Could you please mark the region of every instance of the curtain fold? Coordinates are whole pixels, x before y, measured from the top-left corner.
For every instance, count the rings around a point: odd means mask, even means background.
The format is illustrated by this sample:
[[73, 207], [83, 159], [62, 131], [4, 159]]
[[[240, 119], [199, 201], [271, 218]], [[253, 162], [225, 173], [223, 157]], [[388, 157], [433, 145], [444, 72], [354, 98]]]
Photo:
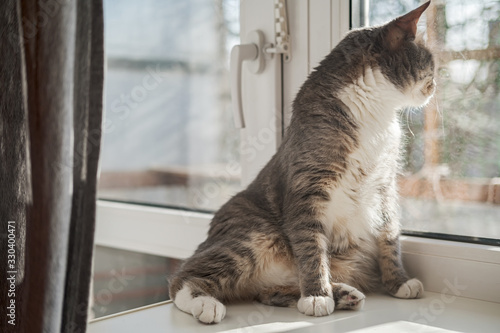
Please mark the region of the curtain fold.
[[[77, 37], [81, 41], [76, 43], [76, 54], [80, 56], [75, 64], [74, 107], [74, 116], [73, 120], [75, 131], [73, 181], [74, 188], [72, 204], [69, 245], [69, 252], [66, 273], [67, 278], [65, 288], [63, 327], [69, 332], [75, 332], [73, 328], [84, 327], [87, 318], [88, 302], [89, 297], [88, 289], [91, 283], [91, 272], [93, 253], [93, 247], [85, 246], [94, 240], [95, 223], [87, 223], [95, 220], [96, 206], [96, 195], [99, 153], [100, 153], [102, 113], [94, 110], [102, 110], [103, 105], [103, 77], [104, 69], [102, 0], [80, 0], [77, 5]], [[82, 289], [80, 285], [86, 285], [87, 289]], [[76, 296], [79, 302], [72, 300]]]
[[[1, 245], [0, 274], [0, 306], [4, 309], [15, 300], [14, 325], [2, 319], [0, 325], [0, 332], [84, 332], [86, 328], [95, 221], [96, 184], [101, 136], [103, 85], [103, 29], [102, 0], [52, 1], [24, 0], [1, 0], [0, 5], [0, 92], [0, 178], [1, 193], [0, 204]], [[15, 221], [15, 270], [9, 269], [7, 258], [9, 247], [9, 221]], [[8, 274], [15, 274], [16, 285], [9, 284]], [[14, 286], [15, 296], [11, 297], [4, 292]]]
[[0, 4], [0, 151], [0, 288], [0, 304], [2, 311], [5, 315], [0, 321], [0, 332], [14, 332], [20, 325], [20, 319], [23, 315], [23, 287], [25, 260], [24, 245], [27, 208], [30, 202], [30, 193], [28, 157], [27, 140], [28, 131], [25, 98], [23, 93], [24, 77], [24, 60], [22, 46], [20, 9], [16, 0], [2, 0]]

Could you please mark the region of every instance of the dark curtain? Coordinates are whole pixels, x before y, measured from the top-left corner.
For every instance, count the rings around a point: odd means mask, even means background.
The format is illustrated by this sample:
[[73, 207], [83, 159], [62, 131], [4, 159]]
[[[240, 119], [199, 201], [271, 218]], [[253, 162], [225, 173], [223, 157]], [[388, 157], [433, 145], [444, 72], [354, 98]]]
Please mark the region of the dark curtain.
[[0, 332], [85, 332], [87, 319], [96, 210], [96, 186], [101, 135], [103, 88], [103, 27], [102, 0], [0, 0], [0, 226], [0, 301], [1, 313], [7, 312], [0, 320]]

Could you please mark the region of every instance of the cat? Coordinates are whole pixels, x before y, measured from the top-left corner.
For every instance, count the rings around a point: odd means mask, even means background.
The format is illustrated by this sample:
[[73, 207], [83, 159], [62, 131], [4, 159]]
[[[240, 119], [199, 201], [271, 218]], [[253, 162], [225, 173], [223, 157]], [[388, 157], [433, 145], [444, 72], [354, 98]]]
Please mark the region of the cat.
[[233, 197], [215, 213], [206, 239], [170, 280], [169, 295], [179, 309], [192, 315], [203, 323], [218, 323], [224, 318], [226, 310], [222, 302], [250, 299], [269, 305], [297, 307], [300, 312], [313, 316], [329, 315], [336, 309], [361, 310], [365, 300], [364, 293], [377, 290], [383, 286], [388, 293], [399, 298], [420, 298], [424, 290], [420, 280], [409, 278], [402, 265], [399, 241], [398, 198], [396, 183], [401, 137], [397, 110], [409, 106], [419, 107], [427, 104], [435, 90], [433, 54], [419, 41], [415, 41], [418, 20], [428, 3], [382, 26], [351, 31], [331, 52], [308, 77], [295, 98], [291, 122], [277, 152], [248, 187]]

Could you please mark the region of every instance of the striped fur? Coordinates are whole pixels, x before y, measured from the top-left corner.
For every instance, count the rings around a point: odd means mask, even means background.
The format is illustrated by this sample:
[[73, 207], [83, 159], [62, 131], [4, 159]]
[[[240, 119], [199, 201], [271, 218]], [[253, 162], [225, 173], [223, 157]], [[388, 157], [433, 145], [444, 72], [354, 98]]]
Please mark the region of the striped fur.
[[[403, 268], [400, 255], [396, 179], [398, 168], [400, 133], [397, 111], [405, 106], [418, 106], [427, 103], [434, 91], [434, 67], [432, 55], [424, 46], [414, 42], [414, 35], [406, 31], [400, 32], [403, 17], [380, 27], [357, 30], [348, 34], [311, 74], [298, 93], [293, 105], [293, 117], [279, 150], [249, 186], [222, 206], [213, 218], [207, 238], [170, 281], [170, 295], [179, 308], [206, 323], [217, 323], [224, 317], [225, 309], [222, 303], [246, 299], [279, 306], [298, 306], [299, 311], [309, 315], [328, 315], [335, 309], [360, 309], [364, 301], [363, 292], [375, 291], [382, 286], [393, 296], [407, 298], [419, 297], [423, 291], [421, 283], [408, 277]], [[413, 21], [416, 14], [408, 13]]]

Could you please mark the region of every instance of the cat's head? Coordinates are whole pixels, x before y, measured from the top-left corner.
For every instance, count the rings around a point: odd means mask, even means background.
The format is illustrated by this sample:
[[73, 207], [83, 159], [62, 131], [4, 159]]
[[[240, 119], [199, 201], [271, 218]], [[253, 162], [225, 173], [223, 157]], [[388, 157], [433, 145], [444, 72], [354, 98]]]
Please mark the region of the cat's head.
[[434, 69], [434, 62], [432, 54], [425, 46], [423, 40], [416, 41], [417, 24], [421, 15], [429, 5], [429, 1], [416, 9], [380, 27], [373, 50], [376, 52], [376, 61], [382, 72], [389, 80], [405, 94], [408, 99], [409, 106], [420, 106], [426, 104], [432, 96], [435, 90]]
[[399, 106], [421, 106], [427, 103], [435, 92], [434, 69], [434, 62], [432, 54], [425, 46], [423, 40], [416, 40], [417, 23], [421, 15], [429, 5], [430, 1], [418, 8], [382, 26], [361, 29], [352, 31], [342, 42], [343, 48], [349, 51], [349, 63], [351, 67], [352, 79], [358, 77], [367, 67], [379, 69], [387, 81], [393, 84], [395, 89], [394, 93], [400, 97], [396, 98], [404, 104]]

